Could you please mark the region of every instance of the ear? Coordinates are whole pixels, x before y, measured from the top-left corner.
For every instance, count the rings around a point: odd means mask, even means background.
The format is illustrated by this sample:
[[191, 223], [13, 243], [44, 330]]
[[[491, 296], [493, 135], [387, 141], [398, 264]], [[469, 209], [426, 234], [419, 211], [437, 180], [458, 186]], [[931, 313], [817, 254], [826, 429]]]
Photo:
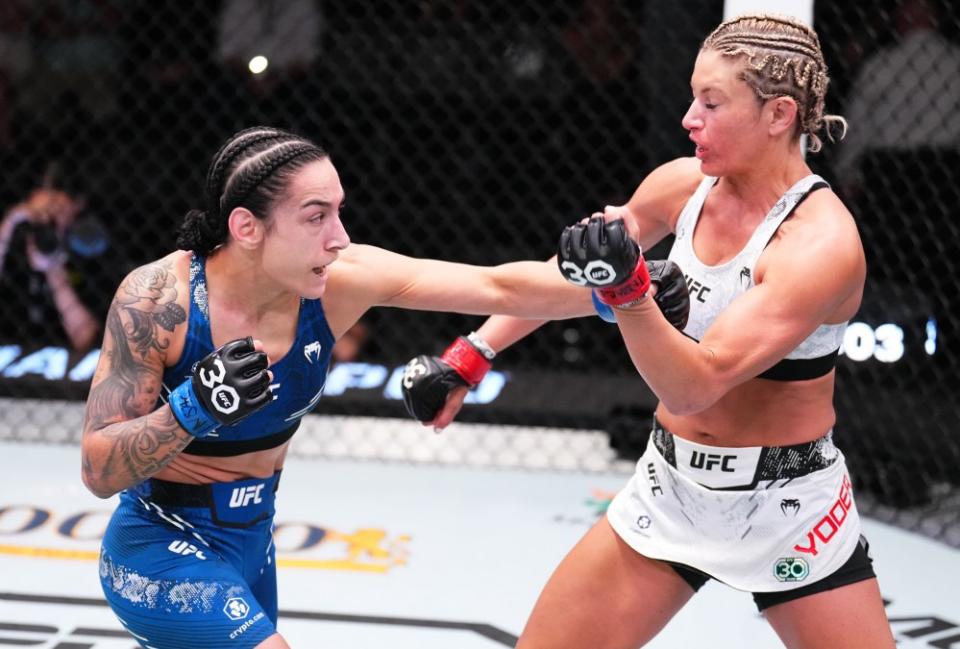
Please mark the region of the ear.
[[228, 218], [228, 229], [231, 236], [241, 248], [248, 249], [258, 248], [263, 239], [265, 231], [263, 221], [255, 216], [246, 208], [238, 207], [233, 210]]
[[785, 132], [792, 133], [796, 126], [798, 118], [798, 107], [796, 102], [792, 97], [786, 96], [781, 96], [773, 99], [768, 102], [767, 107], [769, 111], [769, 134], [772, 136], [778, 136]]

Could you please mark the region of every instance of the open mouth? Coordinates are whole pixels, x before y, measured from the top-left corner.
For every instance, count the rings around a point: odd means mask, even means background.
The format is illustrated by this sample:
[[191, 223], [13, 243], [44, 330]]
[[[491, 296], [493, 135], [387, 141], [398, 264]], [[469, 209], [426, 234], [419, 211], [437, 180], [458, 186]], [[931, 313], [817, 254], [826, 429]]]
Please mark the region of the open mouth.
[[327, 268], [326, 266], [320, 266], [318, 267], [313, 267], [312, 271], [316, 275], [320, 276], [324, 276], [326, 274]]

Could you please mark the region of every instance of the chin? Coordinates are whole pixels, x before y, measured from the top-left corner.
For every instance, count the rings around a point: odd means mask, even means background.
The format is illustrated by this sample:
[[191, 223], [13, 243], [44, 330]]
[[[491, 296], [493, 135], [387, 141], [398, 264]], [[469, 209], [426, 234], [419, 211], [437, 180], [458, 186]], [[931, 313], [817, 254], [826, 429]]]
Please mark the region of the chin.
[[319, 299], [326, 293], [326, 278], [324, 278], [319, 282], [312, 282], [302, 288], [300, 292], [301, 297], [308, 299]]
[[700, 160], [700, 171], [706, 176], [715, 177], [719, 177], [723, 175], [724, 171], [723, 167], [718, 162], [711, 160]]

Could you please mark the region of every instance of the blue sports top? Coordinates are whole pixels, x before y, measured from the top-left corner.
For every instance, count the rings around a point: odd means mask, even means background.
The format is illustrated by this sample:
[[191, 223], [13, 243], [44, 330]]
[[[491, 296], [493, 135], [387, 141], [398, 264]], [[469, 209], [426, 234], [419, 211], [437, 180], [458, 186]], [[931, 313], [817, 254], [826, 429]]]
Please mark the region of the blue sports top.
[[[312, 410], [321, 397], [335, 340], [327, 322], [320, 300], [301, 299], [295, 339], [288, 353], [269, 367], [273, 374], [271, 389], [274, 398], [271, 403], [235, 424], [222, 426], [208, 436], [191, 442], [182, 452], [202, 456], [232, 456], [279, 446], [288, 440], [297, 429], [301, 418]], [[187, 332], [183, 351], [178, 362], [164, 371], [162, 398], [165, 403], [169, 391], [190, 377], [195, 363], [214, 350], [210, 328], [205, 269], [205, 258], [194, 254], [190, 266], [190, 303]]]

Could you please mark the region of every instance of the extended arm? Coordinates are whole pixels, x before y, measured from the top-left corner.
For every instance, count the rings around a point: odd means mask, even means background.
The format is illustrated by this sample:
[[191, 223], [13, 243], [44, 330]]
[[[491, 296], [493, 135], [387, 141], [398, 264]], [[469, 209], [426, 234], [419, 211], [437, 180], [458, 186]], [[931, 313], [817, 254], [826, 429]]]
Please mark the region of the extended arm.
[[331, 266], [327, 295], [333, 297], [327, 310], [335, 334], [341, 334], [368, 309], [375, 306], [384, 306], [423, 310], [489, 315], [493, 313], [510, 314], [527, 318], [560, 319], [586, 315], [594, 310], [588, 296], [566, 284], [559, 275], [553, 262], [522, 261], [486, 267], [407, 257], [377, 247], [355, 244], [344, 250], [338, 262]]

